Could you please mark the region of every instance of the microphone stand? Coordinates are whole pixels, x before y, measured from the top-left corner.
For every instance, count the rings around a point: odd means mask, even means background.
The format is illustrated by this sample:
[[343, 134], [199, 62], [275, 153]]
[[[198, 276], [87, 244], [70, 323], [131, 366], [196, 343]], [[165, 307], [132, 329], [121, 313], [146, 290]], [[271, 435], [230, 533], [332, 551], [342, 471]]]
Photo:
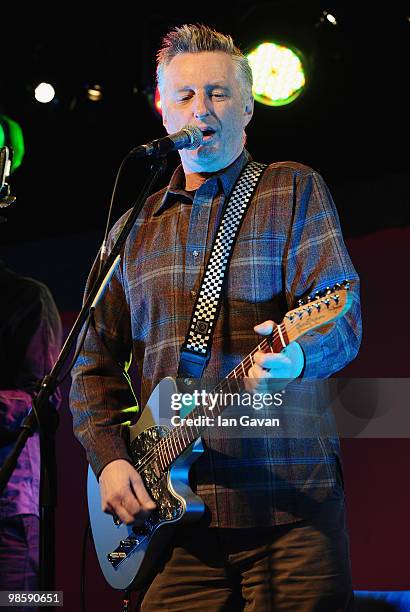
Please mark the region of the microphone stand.
[[[48, 400], [59, 384], [58, 377], [69, 356], [76, 338], [89, 315], [90, 310], [95, 307], [120, 260], [120, 252], [143, 206], [155, 183], [166, 168], [166, 157], [160, 156], [153, 159], [149, 175], [120, 234], [90, 291], [78, 316], [50, 373], [44, 377], [39, 393], [33, 402], [33, 409], [27, 416], [13, 448], [0, 470], [0, 493], [3, 491], [15, 467], [19, 456], [29, 436], [35, 432], [39, 421], [41, 458], [40, 481], [40, 546], [39, 587], [41, 591], [54, 591], [55, 583], [55, 510], [57, 494], [55, 447], [55, 435], [58, 423], [57, 411]], [[50, 612], [50, 605], [39, 608], [46, 612]]]

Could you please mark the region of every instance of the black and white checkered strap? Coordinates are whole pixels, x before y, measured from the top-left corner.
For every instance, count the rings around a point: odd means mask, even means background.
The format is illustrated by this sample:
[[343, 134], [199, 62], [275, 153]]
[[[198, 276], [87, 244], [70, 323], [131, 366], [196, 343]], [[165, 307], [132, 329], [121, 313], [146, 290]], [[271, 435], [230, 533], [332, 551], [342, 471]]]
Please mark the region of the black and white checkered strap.
[[182, 347], [178, 375], [184, 377], [201, 378], [210, 356], [210, 350], [214, 328], [220, 309], [223, 284], [229, 264], [236, 238], [255, 189], [264, 170], [266, 165], [252, 161], [244, 168], [233, 189], [218, 229], [191, 318], [188, 334]]

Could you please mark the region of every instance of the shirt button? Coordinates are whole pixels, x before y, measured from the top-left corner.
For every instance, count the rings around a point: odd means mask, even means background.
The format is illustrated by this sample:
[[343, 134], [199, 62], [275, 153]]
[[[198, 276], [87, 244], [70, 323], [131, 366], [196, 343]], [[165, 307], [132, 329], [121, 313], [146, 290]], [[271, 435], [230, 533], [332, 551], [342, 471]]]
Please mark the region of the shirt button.
[[195, 258], [198, 257], [199, 253], [197, 250], [194, 250], [193, 253], [193, 255]]
[[191, 290], [190, 293], [191, 298], [193, 298], [194, 299], [197, 295], [197, 291], [193, 290]]

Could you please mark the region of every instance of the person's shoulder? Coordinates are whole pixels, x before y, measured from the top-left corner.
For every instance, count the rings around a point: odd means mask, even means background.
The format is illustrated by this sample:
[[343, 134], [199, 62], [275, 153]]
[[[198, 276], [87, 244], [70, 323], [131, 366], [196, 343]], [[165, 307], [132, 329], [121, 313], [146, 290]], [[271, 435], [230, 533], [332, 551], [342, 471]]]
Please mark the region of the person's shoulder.
[[295, 175], [300, 177], [313, 174], [318, 174], [316, 170], [309, 166], [305, 164], [299, 162], [293, 161], [279, 161], [270, 163], [267, 168], [267, 172], [272, 173]]
[[[143, 224], [145, 220], [149, 219], [155, 211], [159, 207], [168, 188], [167, 185], [156, 192], [152, 194], [147, 198], [143, 207], [134, 225], [136, 228]], [[130, 208], [117, 220], [110, 231], [111, 238], [115, 241], [128, 219], [133, 209]]]
[[7, 269], [5, 274], [2, 275], [2, 281], [1, 283], [5, 292], [10, 296], [10, 300], [14, 296], [16, 303], [20, 303], [24, 308], [29, 303], [33, 305], [46, 301], [50, 301], [53, 300], [50, 290], [47, 285], [39, 280], [23, 274], [14, 270]]
[[31, 277], [25, 276], [20, 276], [20, 281], [22, 286], [26, 292], [33, 296], [33, 299], [51, 298], [51, 293], [49, 288], [46, 284], [39, 280]]

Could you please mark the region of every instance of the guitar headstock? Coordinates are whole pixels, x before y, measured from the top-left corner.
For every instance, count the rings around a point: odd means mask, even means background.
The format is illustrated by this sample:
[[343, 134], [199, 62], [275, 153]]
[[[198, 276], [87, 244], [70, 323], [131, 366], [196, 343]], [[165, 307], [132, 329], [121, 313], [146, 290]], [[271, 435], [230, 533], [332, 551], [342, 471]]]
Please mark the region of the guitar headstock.
[[337, 283], [332, 288], [328, 287], [324, 290], [316, 293], [313, 298], [307, 296], [304, 300], [300, 300], [298, 307], [288, 312], [285, 316], [282, 323], [288, 335], [289, 341], [293, 341], [302, 335], [311, 330], [326, 324], [344, 315], [350, 307], [352, 302], [352, 297], [349, 291], [350, 283], [346, 280], [341, 283]]

